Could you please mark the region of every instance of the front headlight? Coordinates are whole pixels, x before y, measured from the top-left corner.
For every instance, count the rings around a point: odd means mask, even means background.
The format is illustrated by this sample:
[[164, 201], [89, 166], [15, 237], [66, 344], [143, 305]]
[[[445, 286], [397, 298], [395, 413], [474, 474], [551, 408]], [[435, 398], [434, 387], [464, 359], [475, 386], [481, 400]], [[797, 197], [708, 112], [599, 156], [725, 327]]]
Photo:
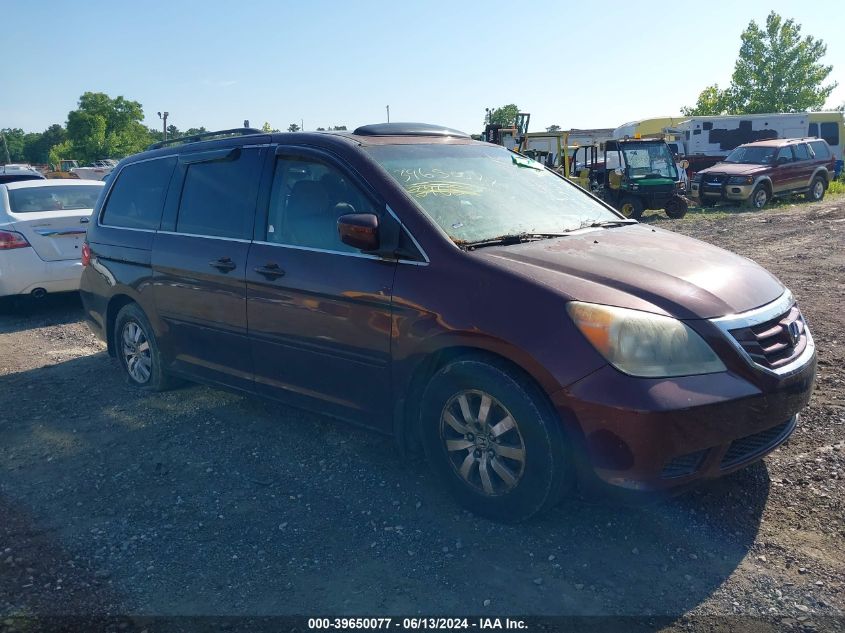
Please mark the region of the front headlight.
[[734, 184], [732, 185], [743, 184], [752, 184], [754, 180], [752, 176], [732, 176], [727, 180], [728, 184]]
[[670, 317], [629, 309], [579, 302], [570, 302], [567, 306], [568, 313], [580, 331], [607, 361], [624, 373], [641, 377], [666, 377], [713, 373], [726, 370], [725, 366], [703, 339], [683, 322]]
[[703, 178], [703, 174], [699, 173], [697, 173], [693, 176], [692, 181], [696, 183], [700, 183], [701, 182]]

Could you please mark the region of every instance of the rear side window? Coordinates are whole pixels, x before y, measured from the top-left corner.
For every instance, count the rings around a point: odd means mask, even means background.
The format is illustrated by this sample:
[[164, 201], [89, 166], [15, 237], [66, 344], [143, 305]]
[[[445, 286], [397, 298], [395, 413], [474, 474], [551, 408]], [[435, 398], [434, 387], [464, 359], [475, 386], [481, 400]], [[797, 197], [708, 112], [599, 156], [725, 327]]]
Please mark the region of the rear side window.
[[824, 122], [820, 124], [820, 135], [829, 145], [834, 146], [839, 145], [839, 125], [835, 122]]
[[793, 146], [793, 150], [795, 154], [795, 160], [801, 161], [802, 160], [810, 160], [810, 155], [808, 149], [806, 145], [802, 143]]
[[191, 234], [246, 239], [251, 238], [261, 167], [261, 154], [257, 148], [237, 150], [223, 159], [192, 163], [187, 166], [176, 225], [176, 232]]
[[819, 141], [815, 141], [810, 143], [813, 150], [817, 159], [829, 159], [831, 155], [829, 148], [826, 143]]
[[100, 221], [104, 225], [125, 228], [155, 230], [159, 228], [163, 205], [172, 172], [176, 164], [176, 157], [144, 161], [128, 165], [121, 170], [109, 196]]

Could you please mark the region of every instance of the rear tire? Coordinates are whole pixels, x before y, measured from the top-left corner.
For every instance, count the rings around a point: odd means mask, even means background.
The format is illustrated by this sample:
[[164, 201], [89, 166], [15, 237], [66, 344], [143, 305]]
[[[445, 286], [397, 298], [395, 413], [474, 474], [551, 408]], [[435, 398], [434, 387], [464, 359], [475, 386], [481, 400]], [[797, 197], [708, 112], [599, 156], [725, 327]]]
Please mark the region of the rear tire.
[[824, 197], [826, 189], [824, 179], [817, 175], [812, 181], [810, 188], [806, 194], [806, 199], [813, 202], [820, 202]]
[[641, 199], [631, 196], [623, 198], [619, 204], [619, 211], [624, 217], [632, 219], [639, 219], [642, 217], [644, 210], [644, 205]]
[[152, 327], [142, 309], [136, 303], [130, 303], [121, 308], [116, 317], [113, 335], [114, 350], [131, 386], [146, 391], [156, 392], [170, 389], [179, 382], [163, 372], [163, 364], [158, 344]]
[[688, 210], [688, 205], [684, 198], [676, 196], [668, 200], [665, 206], [666, 215], [671, 219], [680, 219], [684, 217]]
[[523, 521], [554, 506], [574, 480], [574, 470], [567, 450], [561, 423], [530, 378], [517, 373], [504, 363], [468, 356], [450, 363], [432, 377], [424, 394], [420, 417], [423, 445], [431, 468], [460, 504], [479, 515], [505, 522]]
[[718, 201], [714, 199], [710, 198], [705, 198], [701, 197], [700, 200], [700, 206], [704, 208], [712, 208], [716, 206]]
[[756, 186], [752, 193], [746, 201], [746, 206], [755, 209], [762, 209], [770, 200], [771, 196], [766, 186], [761, 183]]

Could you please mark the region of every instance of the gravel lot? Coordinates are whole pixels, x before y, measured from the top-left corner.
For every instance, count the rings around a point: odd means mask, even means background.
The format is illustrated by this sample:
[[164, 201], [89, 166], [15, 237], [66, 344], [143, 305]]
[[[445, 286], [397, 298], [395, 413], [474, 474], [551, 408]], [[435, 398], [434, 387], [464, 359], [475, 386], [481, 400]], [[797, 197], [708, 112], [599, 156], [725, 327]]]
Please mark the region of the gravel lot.
[[[686, 616], [746, 614], [773, 618], [754, 630], [826, 630], [841, 625], [845, 611], [845, 524], [843, 502], [845, 414], [842, 310], [845, 305], [845, 197], [830, 197], [820, 204], [781, 205], [766, 212], [691, 214], [681, 222], [649, 217], [645, 219], [750, 256], [779, 276], [797, 295], [820, 348], [817, 390], [791, 441], [760, 464], [659, 505], [634, 508], [566, 501], [544, 519], [520, 526], [497, 525], [459, 510], [435, 484], [423, 462], [402, 459], [390, 439], [320, 416], [198, 385], [151, 396], [133, 391], [81, 320], [81, 306], [75, 297], [53, 297], [39, 303], [0, 310], [0, 615], [78, 614], [326, 615], [451, 614], [618, 614]], [[680, 619], [671, 628], [702, 628]]]

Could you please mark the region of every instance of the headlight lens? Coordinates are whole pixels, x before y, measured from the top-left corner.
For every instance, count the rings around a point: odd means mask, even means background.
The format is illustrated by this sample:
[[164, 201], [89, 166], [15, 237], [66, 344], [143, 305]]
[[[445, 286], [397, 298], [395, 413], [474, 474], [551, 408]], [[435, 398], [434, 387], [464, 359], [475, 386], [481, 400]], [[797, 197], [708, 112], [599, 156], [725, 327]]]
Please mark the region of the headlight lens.
[[753, 184], [753, 176], [731, 176], [728, 180], [728, 184]]
[[590, 342], [614, 367], [627, 374], [642, 377], [667, 377], [713, 373], [726, 370], [725, 366], [703, 339], [683, 322], [673, 318], [630, 309], [579, 302], [570, 302], [567, 306], [568, 313], [582, 333]]
[[697, 173], [693, 176], [692, 181], [694, 182], [699, 183], [703, 180], [703, 176], [701, 173]]

